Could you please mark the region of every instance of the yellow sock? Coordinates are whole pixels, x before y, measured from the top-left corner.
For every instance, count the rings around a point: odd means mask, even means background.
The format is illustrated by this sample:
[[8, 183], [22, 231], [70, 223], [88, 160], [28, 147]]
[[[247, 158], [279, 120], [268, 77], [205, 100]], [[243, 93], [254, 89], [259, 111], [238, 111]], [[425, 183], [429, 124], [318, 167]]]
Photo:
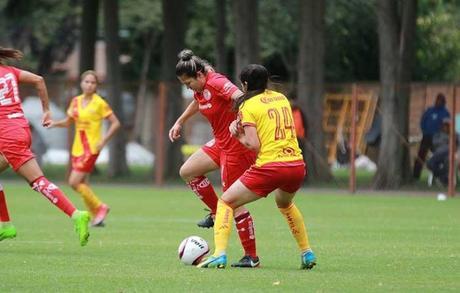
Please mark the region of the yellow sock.
[[303, 252], [310, 248], [307, 233], [302, 215], [293, 202], [288, 208], [279, 208], [280, 211], [286, 219], [292, 234], [297, 242], [299, 249]]
[[90, 212], [94, 215], [93, 216], [97, 213], [99, 207], [102, 203], [100, 200], [92, 190], [87, 184], [82, 183], [77, 186], [77, 190], [81, 195], [85, 204]]
[[233, 209], [220, 199], [217, 205], [214, 228], [214, 235], [215, 249], [214, 256], [218, 256], [225, 253], [227, 247], [232, 225], [233, 225]]

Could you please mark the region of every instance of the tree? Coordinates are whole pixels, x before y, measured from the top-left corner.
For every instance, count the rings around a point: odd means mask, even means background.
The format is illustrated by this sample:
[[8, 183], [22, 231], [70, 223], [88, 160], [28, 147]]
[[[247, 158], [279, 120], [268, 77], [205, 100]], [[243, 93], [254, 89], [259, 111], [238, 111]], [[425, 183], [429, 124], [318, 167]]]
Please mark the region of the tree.
[[[182, 102], [182, 87], [175, 75], [175, 67], [178, 60], [177, 55], [184, 47], [185, 42], [186, 18], [187, 0], [163, 0], [163, 24], [164, 28], [163, 47], [162, 80], [166, 86], [166, 94], [167, 106], [165, 127], [171, 127], [183, 111]], [[164, 137], [160, 138], [163, 141], [165, 153], [165, 158], [164, 175], [168, 178], [174, 178], [178, 176], [178, 171], [182, 163], [181, 146], [180, 140], [172, 144], [167, 137], [167, 131], [164, 132]], [[163, 155], [157, 153], [157, 157]]]
[[233, 3], [233, 12], [235, 32], [234, 30], [235, 38], [235, 80], [238, 80], [239, 73], [241, 72], [242, 68], [248, 64], [259, 62], [259, 50], [258, 27], [258, 0], [235, 0]]
[[80, 36], [80, 59], [79, 70], [80, 74], [87, 70], [94, 69], [95, 51], [95, 46], [98, 26], [99, 4], [99, 0], [83, 0], [82, 9], [81, 23]]
[[215, 0], [216, 14], [215, 12], [216, 26], [216, 31], [215, 35], [216, 44], [215, 48], [216, 54], [215, 52], [216, 58], [216, 67], [217, 71], [223, 73], [227, 73], [227, 62], [226, 58], [227, 56], [227, 52], [225, 42], [225, 37], [227, 33], [226, 14], [226, 6], [227, 0]]
[[78, 38], [78, 9], [77, 0], [62, 1], [54, 0], [47, 0], [23, 1], [5, 0], [0, 3], [0, 13], [1, 19], [0, 23], [2, 27], [0, 32], [3, 46], [11, 46], [26, 52], [25, 58], [21, 62], [22, 66], [29, 68], [44, 75], [49, 72], [54, 61], [64, 61], [71, 52]]
[[416, 24], [416, 18], [417, 0], [379, 0], [376, 5], [378, 20], [380, 59], [381, 102], [382, 116], [382, 134], [380, 150], [378, 161], [378, 169], [374, 178], [374, 187], [378, 189], [390, 189], [399, 187], [404, 183], [409, 181], [411, 177], [410, 162], [408, 142], [408, 128], [409, 106], [411, 73], [414, 55], [414, 43]]
[[160, 0], [121, 0], [120, 5], [120, 16], [126, 36], [122, 44], [123, 53], [130, 56], [130, 62], [126, 64], [124, 75], [130, 75], [135, 81], [139, 80], [139, 84], [137, 94], [134, 127], [132, 135], [138, 142], [145, 143], [150, 140], [143, 138], [144, 130], [150, 129], [151, 125], [147, 123], [149, 119], [150, 108], [146, 108], [148, 98], [152, 97], [151, 93], [153, 89], [149, 89], [150, 82], [152, 78], [152, 71], [156, 70], [159, 71], [157, 64], [160, 63], [159, 57], [155, 61], [155, 57], [160, 55], [161, 51], [159, 44], [160, 38], [163, 32], [162, 17], [162, 6]]
[[325, 5], [324, 0], [306, 0], [300, 2], [300, 27], [299, 52], [298, 61], [299, 65], [298, 72], [298, 83], [297, 94], [300, 105], [306, 115], [307, 122], [309, 129], [309, 139], [308, 150], [306, 155], [308, 171], [308, 176], [322, 181], [331, 179], [331, 175], [327, 161], [327, 154], [325, 146], [325, 139], [322, 127], [323, 100], [324, 90], [324, 23]]
[[[119, 59], [119, 38], [118, 34], [119, 28], [118, 11], [118, 0], [103, 0], [104, 10], [104, 20], [106, 43], [107, 73], [107, 79], [108, 97], [113, 110], [118, 117], [122, 125], [124, 125], [124, 117], [121, 96], [121, 75]], [[115, 177], [128, 173], [128, 168], [126, 158], [126, 134], [122, 127], [120, 131], [115, 135], [110, 144], [109, 166], [108, 173], [109, 177]]]

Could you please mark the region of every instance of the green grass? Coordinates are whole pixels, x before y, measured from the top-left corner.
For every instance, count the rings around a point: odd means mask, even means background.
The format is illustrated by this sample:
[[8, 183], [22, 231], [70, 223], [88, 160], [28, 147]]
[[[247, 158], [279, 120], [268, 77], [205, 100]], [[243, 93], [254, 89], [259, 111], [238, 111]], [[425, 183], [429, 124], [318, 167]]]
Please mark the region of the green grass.
[[[12, 218], [18, 230], [18, 238], [1, 242], [0, 292], [246, 292], [348, 292], [371, 291], [387, 292], [432, 291], [460, 291], [460, 202], [457, 198], [438, 203], [433, 196], [382, 196], [378, 193], [351, 195], [303, 190], [295, 199], [307, 222], [311, 244], [317, 255], [319, 265], [312, 271], [299, 271], [300, 256], [286, 224], [276, 208], [272, 196], [248, 206], [255, 220], [258, 249], [262, 267], [258, 269], [244, 269], [208, 270], [182, 265], [177, 258], [177, 248], [182, 239], [191, 235], [203, 236], [213, 247], [212, 230], [198, 229], [195, 224], [204, 214], [201, 204], [191, 192], [184, 188], [157, 189], [146, 186], [96, 186], [95, 189], [112, 208], [105, 228], [92, 229], [89, 245], [80, 248], [71, 221], [23, 183], [3, 181]], [[233, 230], [228, 253], [230, 262], [239, 259], [243, 253]], [[71, 197], [81, 208], [81, 202], [75, 193], [64, 187]]]

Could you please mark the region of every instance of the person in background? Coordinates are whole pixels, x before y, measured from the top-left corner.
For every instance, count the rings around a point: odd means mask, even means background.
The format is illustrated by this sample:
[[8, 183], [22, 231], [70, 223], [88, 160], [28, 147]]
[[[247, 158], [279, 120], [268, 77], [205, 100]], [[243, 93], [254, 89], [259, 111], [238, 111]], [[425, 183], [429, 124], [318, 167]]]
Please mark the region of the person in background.
[[433, 106], [428, 108], [423, 114], [420, 122], [420, 126], [422, 131], [422, 139], [420, 144], [418, 153], [417, 157], [414, 162], [413, 175], [414, 179], [419, 179], [421, 174], [422, 169], [425, 162], [426, 157], [429, 150], [433, 150], [433, 135], [440, 131], [444, 119], [451, 117], [446, 107], [446, 100], [445, 96], [441, 93], [439, 93], [436, 98], [435, 102]]
[[274, 192], [277, 207], [286, 220], [299, 248], [301, 261], [300, 268], [310, 270], [316, 265], [316, 258], [310, 246], [303, 216], [292, 200], [303, 183], [305, 172], [305, 166], [297, 140], [290, 105], [286, 97], [278, 92], [267, 90], [268, 72], [264, 66], [256, 64], [251, 64], [243, 68], [240, 74], [240, 80], [245, 94], [237, 100], [234, 109], [238, 111], [238, 118], [231, 123], [229, 127], [230, 133], [249, 149], [258, 153], [256, 163], [249, 169], [225, 191], [218, 202], [214, 232], [215, 249], [213, 254], [197, 265], [201, 268], [225, 268], [227, 264], [227, 256], [226, 251], [233, 219], [234, 210], [245, 204], [267, 197], [270, 193]]
[[[48, 92], [43, 77], [5, 64], [8, 59], [19, 60], [24, 55], [18, 50], [0, 47], [0, 172], [6, 170], [9, 166], [26, 180], [33, 190], [42, 194], [54, 205], [74, 220], [75, 229], [79, 237], [80, 245], [86, 246], [89, 236], [88, 224], [90, 220], [89, 213], [85, 211], [79, 211], [60, 189], [45, 177], [31, 149], [31, 134], [29, 123], [25, 117], [21, 104], [19, 89], [19, 84], [30, 84], [34, 86], [41, 101], [43, 113], [42, 120], [42, 127], [48, 127], [53, 123], [49, 106]], [[0, 240], [15, 238], [17, 234], [16, 229], [10, 219], [4, 192], [2, 184], [0, 186]]]
[[[82, 94], [73, 98], [67, 111], [67, 116], [65, 119], [51, 123], [49, 127], [69, 127], [71, 123], [75, 122], [75, 135], [72, 150], [71, 162], [72, 168], [68, 181], [69, 185], [81, 195], [85, 204], [92, 214], [92, 226], [103, 226], [106, 217], [109, 211], [109, 206], [101, 201], [89, 185], [89, 177], [95, 166], [96, 161], [102, 149], [113, 136], [120, 127], [120, 122], [108, 104], [102, 97], [97, 94], [98, 78], [95, 71], [87, 70], [81, 76], [81, 84]], [[102, 136], [102, 125], [104, 120], [108, 120], [111, 124], [106, 133]]]
[[297, 99], [295, 95], [296, 94], [291, 94], [289, 101], [292, 109], [292, 113], [294, 121], [296, 131], [297, 139], [299, 146], [302, 152], [304, 162], [306, 163], [306, 154], [305, 150], [307, 137], [308, 133], [308, 126], [307, 121], [305, 115], [300, 107], [297, 103]]
[[[432, 156], [428, 159], [427, 164], [428, 169], [432, 171], [433, 177], [441, 182], [446, 187], [448, 183], [449, 159], [449, 151], [450, 129], [450, 119], [446, 117], [443, 121], [441, 131], [437, 132], [433, 137], [433, 152]], [[458, 135], [456, 135], [456, 144], [458, 144]]]
[[[210, 64], [193, 54], [191, 50], [185, 49], [179, 53], [179, 60], [176, 66], [176, 75], [182, 84], [194, 91], [194, 99], [178, 119], [169, 131], [169, 137], [172, 142], [179, 138], [182, 127], [190, 117], [199, 112], [209, 121], [215, 138], [207, 143], [188, 158], [180, 168], [179, 173], [181, 177], [204, 204], [208, 206], [211, 212], [206, 218], [198, 223], [198, 227], [209, 228], [214, 226], [213, 218], [216, 213], [218, 198], [210, 181], [205, 175], [209, 172], [220, 169], [223, 192], [248, 169], [255, 161], [256, 154], [243, 146], [238, 140], [231, 136], [228, 126], [235, 119], [237, 114], [232, 111], [232, 102], [243, 94], [238, 88], [224, 76], [214, 71]], [[242, 205], [234, 212], [235, 222], [240, 240], [244, 250], [244, 256], [238, 261], [231, 265], [234, 267], [240, 267], [253, 268], [259, 266], [260, 262], [256, 252], [255, 230], [251, 213]]]

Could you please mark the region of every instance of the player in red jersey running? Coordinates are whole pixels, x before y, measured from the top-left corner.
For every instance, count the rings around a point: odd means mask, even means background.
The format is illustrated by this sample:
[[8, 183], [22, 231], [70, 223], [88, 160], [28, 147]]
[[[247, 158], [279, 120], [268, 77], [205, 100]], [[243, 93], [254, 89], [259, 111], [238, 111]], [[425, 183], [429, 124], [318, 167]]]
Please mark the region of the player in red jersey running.
[[[256, 154], [243, 146], [238, 140], [231, 136], [228, 128], [231, 122], [236, 119], [236, 113], [231, 110], [234, 100], [241, 96], [242, 92], [224, 76], [214, 71], [208, 63], [195, 55], [189, 50], [184, 50], [177, 55], [180, 59], [176, 66], [176, 75], [183, 85], [194, 91], [194, 99], [175, 123], [168, 133], [171, 142], [179, 138], [182, 126], [189, 118], [199, 112], [208, 120], [212, 128], [214, 139], [190, 156], [180, 169], [180, 176], [196, 194], [211, 210], [211, 214], [204, 220], [197, 224], [201, 227], [212, 227], [214, 223], [212, 218], [216, 212], [218, 198], [211, 184], [205, 175], [209, 172], [220, 168], [223, 192], [236, 180], [255, 162]], [[233, 264], [234, 267], [258, 267], [259, 259], [256, 253], [255, 234], [252, 217], [246, 207], [241, 207], [235, 211], [234, 219], [245, 254], [239, 262]]]
[[[41, 76], [4, 64], [5, 60], [12, 59], [18, 60], [23, 56], [20, 51], [13, 49], [0, 47], [0, 173], [11, 166], [15, 172], [25, 178], [33, 190], [42, 193], [49, 201], [74, 220], [75, 228], [82, 246], [87, 244], [89, 235], [88, 226], [90, 218], [88, 212], [77, 210], [61, 190], [54, 184], [47, 180], [37, 162], [34, 155], [30, 149], [31, 143], [31, 134], [28, 122], [23, 113], [18, 84], [25, 83], [34, 85], [41, 100], [43, 112], [42, 125], [47, 128], [52, 122], [49, 106], [47, 89], [44, 80]], [[3, 188], [0, 184], [0, 240], [16, 237], [16, 228], [11, 224], [4, 193]]]

